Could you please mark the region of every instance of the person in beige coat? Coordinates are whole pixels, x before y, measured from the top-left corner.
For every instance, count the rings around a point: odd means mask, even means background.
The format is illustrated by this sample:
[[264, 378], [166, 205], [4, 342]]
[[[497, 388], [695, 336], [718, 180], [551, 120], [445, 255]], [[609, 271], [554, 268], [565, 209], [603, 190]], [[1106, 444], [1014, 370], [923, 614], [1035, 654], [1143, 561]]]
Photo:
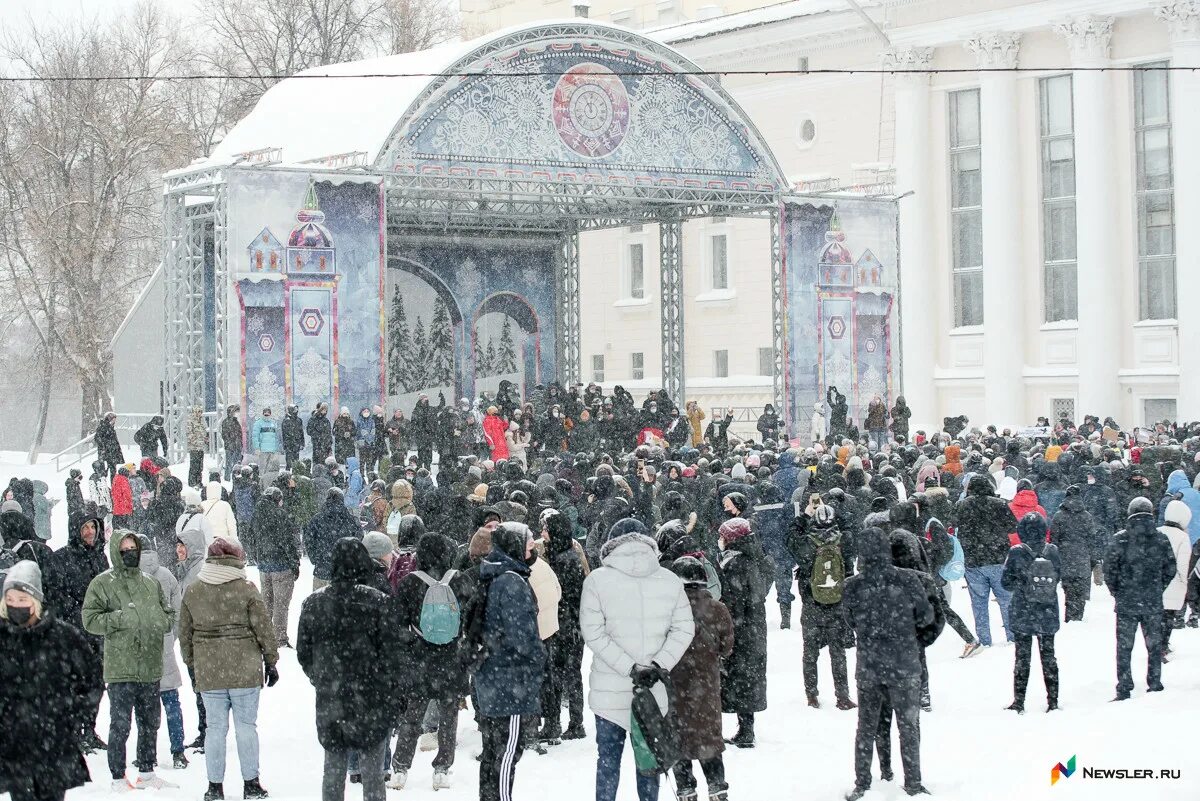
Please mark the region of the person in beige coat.
[[221, 483], [215, 482], [209, 482], [205, 488], [205, 498], [201, 505], [201, 510], [204, 516], [211, 526], [213, 539], [219, 538], [236, 542], [239, 536], [236, 517], [230, 502], [223, 500]]
[[[537, 619], [539, 635], [546, 649], [548, 665], [557, 642], [557, 635], [559, 630], [558, 607], [562, 597], [562, 587], [556, 574], [544, 557], [544, 544], [542, 540], [537, 540], [538, 556], [530, 567], [529, 583], [535, 597], [538, 613]], [[527, 748], [543, 754], [547, 751], [546, 744], [538, 739], [540, 719], [534, 715], [522, 719], [522, 732]], [[552, 689], [550, 685], [553, 679], [548, 670], [543, 678], [542, 697], [542, 707], [545, 712], [546, 698]]]

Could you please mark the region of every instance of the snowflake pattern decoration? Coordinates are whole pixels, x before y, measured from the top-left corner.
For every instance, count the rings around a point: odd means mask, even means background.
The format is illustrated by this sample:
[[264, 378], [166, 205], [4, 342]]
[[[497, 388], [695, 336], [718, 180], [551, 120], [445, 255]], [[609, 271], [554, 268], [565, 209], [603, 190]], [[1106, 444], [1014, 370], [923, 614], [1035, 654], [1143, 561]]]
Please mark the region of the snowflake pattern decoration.
[[332, 396], [330, 361], [316, 350], [307, 350], [294, 364], [292, 377], [294, 398], [298, 404], [308, 408]]
[[284, 402], [284, 392], [276, 377], [268, 367], [264, 366], [258, 372], [253, 383], [248, 390], [248, 402], [252, 414], [257, 415], [265, 408], [282, 409]]

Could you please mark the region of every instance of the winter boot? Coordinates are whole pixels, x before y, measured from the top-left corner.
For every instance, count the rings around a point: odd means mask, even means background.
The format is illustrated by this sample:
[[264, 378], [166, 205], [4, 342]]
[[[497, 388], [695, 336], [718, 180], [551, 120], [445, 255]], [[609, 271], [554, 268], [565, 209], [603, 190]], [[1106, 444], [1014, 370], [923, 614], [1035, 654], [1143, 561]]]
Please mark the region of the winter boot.
[[891, 782], [894, 778], [894, 774], [890, 764], [884, 765], [881, 764], [880, 769], [880, 776], [882, 781]]
[[350, 784], [361, 784], [361, 773], [349, 773], [348, 779]]
[[562, 740], [562, 736], [561, 723], [549, 718], [538, 735], [538, 740], [543, 743], [550, 746], [555, 746], [560, 744]]
[[1049, 699], [1046, 712], [1058, 711], [1060, 708], [1057, 699]]
[[199, 753], [204, 753], [205, 741], [205, 736], [203, 732], [201, 732], [192, 743], [185, 747]]
[[852, 790], [845, 795], [845, 801], [859, 801], [865, 795], [869, 788], [863, 787], [856, 785]]
[[207, 790], [203, 798], [203, 801], [224, 801], [223, 784], [219, 783], [209, 782]]
[[407, 777], [407, 771], [394, 769], [391, 778], [387, 783], [387, 787], [391, 789], [403, 789], [406, 783]]
[[244, 781], [244, 799], [264, 799], [269, 798], [268, 792], [261, 786], [259, 778], [249, 779]]
[[780, 628], [785, 630], [791, 628], [791, 603], [780, 603], [781, 619]]
[[677, 797], [676, 801], [698, 801], [698, 796], [696, 790], [692, 789], [681, 789], [677, 791]]
[[921, 784], [917, 784], [915, 785], [905, 785], [904, 788], [905, 793], [910, 796], [925, 795], [931, 795], [930, 791]]
[[586, 739], [586, 732], [582, 723], [575, 723], [568, 726], [566, 731], [563, 732], [561, 739], [566, 740]]
[[720, 790], [718, 791], [709, 793], [709, 801], [727, 801], [728, 796], [727, 794], [727, 790]]
[[443, 770], [434, 771], [432, 782], [432, 787], [435, 791], [441, 789], [448, 789], [452, 786], [447, 772]]
[[931, 712], [932, 710], [931, 697], [928, 691], [922, 691], [920, 697], [920, 702], [922, 710], [926, 712]]
[[817, 709], [821, 708], [817, 694], [807, 694], [807, 705], [812, 708]]
[[847, 711], [852, 710], [857, 708], [857, 704], [848, 698], [837, 699], [836, 706], [837, 710]]
[[92, 753], [97, 750], [107, 750], [107, 745], [99, 736], [95, 731], [85, 732], [83, 739], [82, 746], [85, 753]]
[[1008, 707], [1004, 708], [1009, 711], [1013, 711], [1020, 715], [1023, 715], [1025, 711], [1023, 700], [1015, 700]]
[[189, 762], [184, 752], [180, 750], [180, 752], [173, 753], [173, 768], [177, 770], [187, 769]]
[[738, 714], [739, 726], [737, 733], [733, 737], [726, 740], [727, 743], [739, 748], [751, 748], [755, 747], [754, 721], [752, 713], [751, 715]]

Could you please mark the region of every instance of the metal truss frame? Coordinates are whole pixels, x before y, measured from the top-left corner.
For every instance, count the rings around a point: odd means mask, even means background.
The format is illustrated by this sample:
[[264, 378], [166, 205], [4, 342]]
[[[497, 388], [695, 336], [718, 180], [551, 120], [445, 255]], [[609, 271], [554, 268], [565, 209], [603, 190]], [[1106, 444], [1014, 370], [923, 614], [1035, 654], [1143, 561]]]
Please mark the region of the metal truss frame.
[[771, 299], [772, 323], [772, 397], [775, 410], [786, 420], [789, 416], [784, 411], [784, 396], [786, 368], [786, 318], [784, 311], [786, 300], [786, 288], [784, 282], [784, 252], [782, 228], [783, 205], [779, 204], [770, 216]]
[[566, 387], [582, 380], [581, 324], [580, 319], [580, 281], [579, 238], [577, 232], [570, 232], [561, 237], [557, 261], [557, 301], [559, 313], [558, 338], [558, 353], [559, 375]]
[[683, 397], [686, 388], [685, 365], [683, 276], [682, 263], [682, 221], [678, 219], [662, 220], [659, 225], [660, 243], [660, 294], [663, 387], [674, 402], [682, 404], [687, 400]]

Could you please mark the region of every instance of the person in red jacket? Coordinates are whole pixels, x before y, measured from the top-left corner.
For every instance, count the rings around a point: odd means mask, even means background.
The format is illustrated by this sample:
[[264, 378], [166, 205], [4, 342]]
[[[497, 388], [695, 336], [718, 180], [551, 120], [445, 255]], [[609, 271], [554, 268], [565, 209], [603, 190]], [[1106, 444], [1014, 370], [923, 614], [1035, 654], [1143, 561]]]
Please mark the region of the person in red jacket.
[[[1037, 513], [1049, 524], [1049, 519], [1045, 510], [1040, 504], [1032, 483], [1029, 479], [1022, 479], [1017, 485], [1018, 490], [1013, 500], [1008, 503], [1014, 517], [1019, 521], [1028, 513]], [[1021, 544], [1016, 531], [1009, 533], [1010, 544], [1014, 547]], [[1046, 540], [1049, 541], [1049, 533]]]
[[509, 452], [505, 434], [508, 428], [508, 423], [499, 416], [497, 406], [489, 406], [483, 424], [485, 438], [491, 450], [491, 461], [496, 464], [502, 460], [508, 461]]
[[113, 522], [114, 529], [122, 529], [129, 528], [134, 509], [132, 492], [129, 480], [129, 469], [123, 466], [118, 471], [117, 476], [112, 480], [111, 495]]

